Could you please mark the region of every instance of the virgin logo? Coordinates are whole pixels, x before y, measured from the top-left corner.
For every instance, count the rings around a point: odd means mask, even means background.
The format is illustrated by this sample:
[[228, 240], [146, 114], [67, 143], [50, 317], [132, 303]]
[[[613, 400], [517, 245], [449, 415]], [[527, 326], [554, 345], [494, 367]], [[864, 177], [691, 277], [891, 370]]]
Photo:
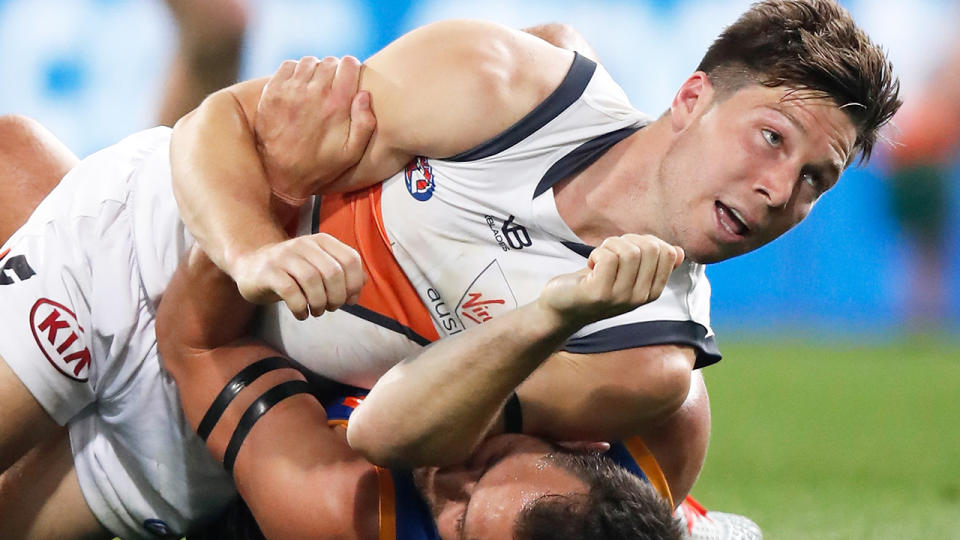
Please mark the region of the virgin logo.
[[30, 312], [31, 328], [35, 340], [41, 351], [54, 368], [66, 377], [81, 382], [87, 382], [91, 355], [82, 338], [84, 331], [73, 312], [63, 305], [48, 299], [42, 298], [35, 303]]

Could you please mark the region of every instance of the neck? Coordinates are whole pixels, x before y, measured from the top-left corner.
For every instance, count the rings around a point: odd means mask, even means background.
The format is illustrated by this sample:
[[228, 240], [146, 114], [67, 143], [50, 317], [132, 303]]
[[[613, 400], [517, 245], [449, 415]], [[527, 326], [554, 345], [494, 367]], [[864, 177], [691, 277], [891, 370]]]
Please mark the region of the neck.
[[554, 187], [554, 195], [560, 216], [576, 235], [588, 244], [596, 246], [605, 238], [629, 233], [657, 234], [656, 210], [659, 206], [660, 190], [656, 180], [660, 162], [667, 148], [661, 141], [669, 140], [660, 133], [667, 127], [661, 118], [618, 143], [583, 171], [560, 182]]

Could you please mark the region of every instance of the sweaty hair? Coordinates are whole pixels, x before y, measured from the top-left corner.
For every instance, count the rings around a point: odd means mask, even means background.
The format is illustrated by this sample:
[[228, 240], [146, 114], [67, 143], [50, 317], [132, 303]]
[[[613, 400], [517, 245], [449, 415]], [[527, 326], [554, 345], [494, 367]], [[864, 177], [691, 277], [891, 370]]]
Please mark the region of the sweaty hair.
[[677, 540], [681, 539], [681, 531], [668, 502], [658, 494], [652, 486], [612, 461], [600, 455], [580, 455], [557, 451], [548, 458], [586, 483], [589, 489], [587, 493], [544, 495], [526, 506], [517, 518], [514, 533], [515, 540], [565, 540], [573, 538], [580, 540], [652, 539]]
[[721, 98], [751, 83], [758, 83], [768, 87], [784, 86], [792, 89], [813, 92], [812, 97], [828, 97], [844, 110], [857, 129], [856, 147], [861, 155], [860, 162], [868, 162], [880, 128], [893, 116], [900, 106], [899, 91], [900, 85], [884, 50], [878, 46], [857, 26], [848, 12], [832, 0], [767, 0], [756, 3], [718, 37], [707, 51], [698, 68], [707, 74]]

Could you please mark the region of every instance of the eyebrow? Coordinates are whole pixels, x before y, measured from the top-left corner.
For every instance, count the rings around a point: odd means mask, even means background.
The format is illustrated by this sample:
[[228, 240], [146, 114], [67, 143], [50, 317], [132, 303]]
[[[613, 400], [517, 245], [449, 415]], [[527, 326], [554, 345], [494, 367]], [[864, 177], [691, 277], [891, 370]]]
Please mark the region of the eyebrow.
[[[839, 178], [843, 171], [843, 165], [838, 165], [836, 161], [832, 160], [824, 164], [819, 164], [811, 165], [808, 167], [823, 175], [829, 174], [835, 183]], [[807, 134], [806, 128], [791, 114], [785, 110], [772, 105], [765, 105], [765, 107], [786, 117], [790, 123], [796, 127], [802, 134]]]
[[767, 104], [765, 106], [766, 108], [782, 115], [788, 119], [792, 125], [798, 129], [801, 133], [806, 134], [807, 132], [806, 128], [801, 124], [798, 119], [785, 110], [776, 106]]

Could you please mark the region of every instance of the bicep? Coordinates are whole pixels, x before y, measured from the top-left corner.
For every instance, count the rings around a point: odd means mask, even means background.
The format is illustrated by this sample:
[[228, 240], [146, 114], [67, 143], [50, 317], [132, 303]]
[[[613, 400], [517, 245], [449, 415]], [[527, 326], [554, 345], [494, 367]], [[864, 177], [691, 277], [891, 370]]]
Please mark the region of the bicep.
[[381, 179], [397, 171], [413, 156], [448, 157], [470, 149], [504, 131], [519, 120], [555, 89], [566, 73], [572, 60], [572, 53], [554, 47], [528, 34], [490, 23], [471, 21], [446, 21], [425, 26], [403, 36], [364, 62], [360, 88], [370, 92], [373, 111], [377, 119], [377, 129], [365, 155], [354, 175]]
[[[690, 374], [696, 357], [694, 349], [688, 346], [665, 344], [592, 354], [555, 353], [520, 386], [518, 392], [523, 408], [525, 431], [562, 439], [579, 438], [598, 440], [622, 437], [635, 434], [639, 426], [657, 419], [670, 412], [682, 403], [689, 389]], [[562, 402], [555, 396], [563, 396]]]

